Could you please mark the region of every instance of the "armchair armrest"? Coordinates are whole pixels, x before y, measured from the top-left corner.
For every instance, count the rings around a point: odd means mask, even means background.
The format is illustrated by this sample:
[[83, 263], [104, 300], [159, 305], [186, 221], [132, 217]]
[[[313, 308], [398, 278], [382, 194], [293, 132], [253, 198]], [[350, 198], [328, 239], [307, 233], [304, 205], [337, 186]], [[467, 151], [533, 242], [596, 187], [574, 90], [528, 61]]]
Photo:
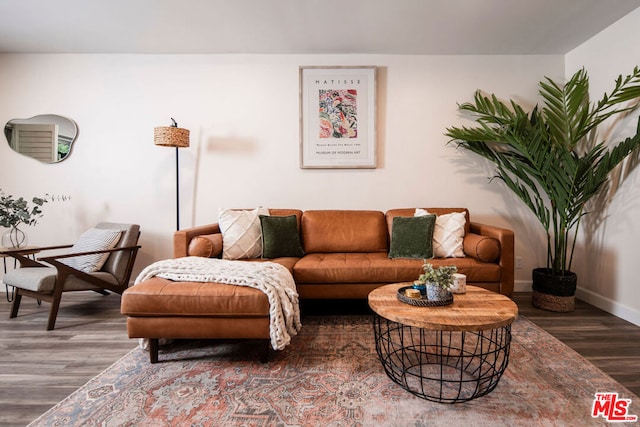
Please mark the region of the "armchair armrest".
[[63, 245], [48, 246], [42, 247], [32, 246], [24, 248], [8, 249], [4, 249], [0, 252], [2, 255], [11, 257], [15, 259], [20, 262], [20, 267], [40, 267], [44, 265], [27, 256], [38, 253], [43, 251], [67, 248], [74, 246], [71, 244], [67, 244]]
[[72, 244], [67, 244], [63, 245], [47, 246], [40, 247], [42, 246], [30, 246], [25, 248], [21, 248], [3, 249], [0, 253], [6, 255], [12, 256], [16, 253], [30, 253], [39, 252], [47, 250], [58, 249], [72, 247]]
[[176, 231], [174, 234], [174, 258], [185, 257], [189, 254], [188, 253], [189, 244], [193, 238], [203, 235], [218, 234], [220, 233], [219, 224], [215, 223], [186, 229]]
[[70, 258], [75, 257], [89, 255], [104, 253], [109, 253], [123, 251], [127, 250], [140, 249], [142, 246], [128, 246], [126, 247], [121, 247], [109, 249], [81, 252], [60, 254], [46, 257], [39, 257], [38, 260], [48, 262], [58, 259]]
[[[85, 281], [93, 284], [101, 288], [107, 289], [113, 292], [121, 294], [123, 289], [127, 287], [128, 283], [119, 283], [119, 286], [115, 286], [87, 272], [78, 270], [58, 260], [63, 259], [87, 255], [128, 251], [133, 251], [134, 255], [130, 259], [127, 268], [130, 272], [133, 263], [132, 259], [135, 258], [135, 254], [141, 247], [140, 245], [132, 246], [120, 247], [109, 249], [70, 253], [38, 258], [38, 260], [46, 262], [56, 268], [60, 279], [56, 281], [55, 291], [61, 292], [64, 281], [61, 276], [73, 275]], [[128, 273], [123, 281], [128, 282]]]
[[511, 296], [514, 290], [515, 270], [514, 239], [514, 234], [511, 230], [489, 225], [472, 222], [470, 224], [470, 231], [473, 233], [493, 238], [499, 241], [500, 245], [500, 256], [498, 261], [501, 269], [501, 287], [500, 292], [505, 295]]

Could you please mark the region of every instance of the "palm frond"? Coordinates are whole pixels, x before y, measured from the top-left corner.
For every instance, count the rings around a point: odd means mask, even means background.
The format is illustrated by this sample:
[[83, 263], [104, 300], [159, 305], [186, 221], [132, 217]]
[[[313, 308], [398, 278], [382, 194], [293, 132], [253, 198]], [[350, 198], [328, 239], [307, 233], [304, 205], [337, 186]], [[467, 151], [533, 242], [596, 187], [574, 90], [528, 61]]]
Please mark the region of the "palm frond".
[[640, 148], [640, 121], [635, 135], [613, 146], [604, 143], [594, 144], [587, 137], [607, 118], [636, 108], [640, 99], [640, 70], [637, 66], [629, 76], [618, 78], [612, 91], [593, 104], [589, 100], [589, 79], [585, 69], [578, 70], [565, 84], [559, 84], [548, 78], [539, 83], [539, 91], [544, 103], [528, 112], [514, 101], [504, 103], [494, 95], [484, 95], [478, 90], [474, 95], [473, 102], [461, 104], [459, 108], [475, 117], [475, 127], [448, 127], [446, 133], [458, 146], [477, 154], [493, 163], [495, 167], [495, 176], [507, 186], [533, 213], [547, 232], [549, 264], [556, 270], [570, 270], [576, 236], [586, 203], [606, 185], [610, 174], [628, 155]]

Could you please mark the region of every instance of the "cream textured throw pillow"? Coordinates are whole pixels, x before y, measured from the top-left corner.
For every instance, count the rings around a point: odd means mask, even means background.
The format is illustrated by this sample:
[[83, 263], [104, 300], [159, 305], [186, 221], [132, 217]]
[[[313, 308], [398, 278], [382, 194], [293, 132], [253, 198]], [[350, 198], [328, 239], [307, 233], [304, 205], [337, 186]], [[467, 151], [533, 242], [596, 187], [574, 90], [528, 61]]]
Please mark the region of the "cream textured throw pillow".
[[[456, 212], [437, 216], [433, 236], [433, 256], [437, 258], [460, 257], [464, 257], [463, 242], [465, 231], [466, 218], [464, 213], [460, 212]], [[414, 216], [421, 216], [429, 214], [425, 209], [416, 209]]]
[[262, 253], [262, 236], [259, 215], [269, 215], [268, 209], [260, 207], [250, 211], [244, 210], [219, 209], [219, 224], [223, 239], [223, 259], [240, 259], [261, 257]]
[[[117, 244], [123, 231], [115, 230], [91, 228], [82, 234], [78, 240], [69, 251], [69, 253], [75, 253], [96, 251], [109, 249], [113, 249]], [[98, 254], [86, 255], [64, 259], [59, 261], [74, 268], [88, 273], [100, 270], [110, 255], [110, 253], [100, 253]]]

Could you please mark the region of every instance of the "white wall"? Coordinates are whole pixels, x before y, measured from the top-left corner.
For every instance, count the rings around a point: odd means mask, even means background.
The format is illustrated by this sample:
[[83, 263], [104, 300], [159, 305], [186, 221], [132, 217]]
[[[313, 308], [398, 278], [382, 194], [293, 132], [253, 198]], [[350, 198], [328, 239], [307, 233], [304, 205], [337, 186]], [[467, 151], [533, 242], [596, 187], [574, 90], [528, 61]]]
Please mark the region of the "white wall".
[[[511, 228], [516, 232], [516, 255], [524, 257], [524, 268], [515, 272], [519, 286], [527, 288], [531, 269], [544, 264], [545, 252], [542, 231], [529, 213], [498, 182], [488, 183], [489, 169], [470, 154], [446, 145], [445, 127], [462, 123], [456, 103], [469, 101], [478, 87], [505, 99], [515, 97], [533, 104], [537, 95], [537, 83], [545, 76], [564, 77], [563, 56], [426, 56], [177, 55], [0, 55], [0, 122], [52, 112], [75, 119], [80, 133], [69, 158], [56, 165], [43, 165], [15, 153], [0, 143], [0, 187], [7, 193], [29, 197], [50, 193], [71, 195], [71, 202], [46, 204], [44, 218], [29, 230], [31, 244], [73, 242], [80, 232], [101, 220], [141, 223], [143, 248], [133, 274], [154, 261], [172, 256], [172, 236], [175, 226], [174, 150], [153, 145], [153, 127], [170, 124], [170, 116], [191, 131], [191, 147], [180, 151], [181, 169], [182, 228], [216, 221], [218, 207], [267, 207], [371, 209], [424, 206], [467, 206], [473, 220]], [[299, 168], [298, 67], [304, 65], [379, 65], [379, 167], [374, 170], [303, 170]]]
[[[640, 281], [637, 269], [638, 263], [638, 242], [640, 238], [640, 172], [630, 162], [619, 172], [614, 191], [608, 202], [602, 204], [604, 221], [600, 221], [597, 216], [586, 216], [583, 225], [584, 235], [580, 254], [581, 262], [576, 263], [579, 283], [579, 297], [640, 326]], [[617, 75], [629, 75], [635, 66], [640, 65], [640, 47], [637, 36], [640, 23], [640, 8], [625, 17], [573, 51], [566, 55], [566, 75], [570, 76], [583, 65], [590, 75], [591, 93], [594, 100], [600, 99], [603, 93], [612, 91]], [[616, 143], [622, 139], [635, 135], [639, 112], [634, 112], [622, 122], [615, 123], [615, 128], [604, 129], [603, 136], [610, 136], [609, 140]], [[638, 155], [634, 159], [637, 165]]]

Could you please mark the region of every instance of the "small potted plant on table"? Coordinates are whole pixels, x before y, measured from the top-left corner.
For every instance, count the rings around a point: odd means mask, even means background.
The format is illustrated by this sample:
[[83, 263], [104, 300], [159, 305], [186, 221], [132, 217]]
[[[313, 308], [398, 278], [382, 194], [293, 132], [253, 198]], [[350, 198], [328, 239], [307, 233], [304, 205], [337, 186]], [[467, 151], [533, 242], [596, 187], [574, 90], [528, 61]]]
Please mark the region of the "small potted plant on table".
[[424, 273], [419, 276], [418, 282], [424, 284], [427, 298], [431, 301], [445, 301], [451, 299], [452, 295], [449, 290], [453, 282], [454, 275], [457, 271], [456, 266], [444, 266], [436, 268], [430, 263], [425, 263], [423, 266]]

